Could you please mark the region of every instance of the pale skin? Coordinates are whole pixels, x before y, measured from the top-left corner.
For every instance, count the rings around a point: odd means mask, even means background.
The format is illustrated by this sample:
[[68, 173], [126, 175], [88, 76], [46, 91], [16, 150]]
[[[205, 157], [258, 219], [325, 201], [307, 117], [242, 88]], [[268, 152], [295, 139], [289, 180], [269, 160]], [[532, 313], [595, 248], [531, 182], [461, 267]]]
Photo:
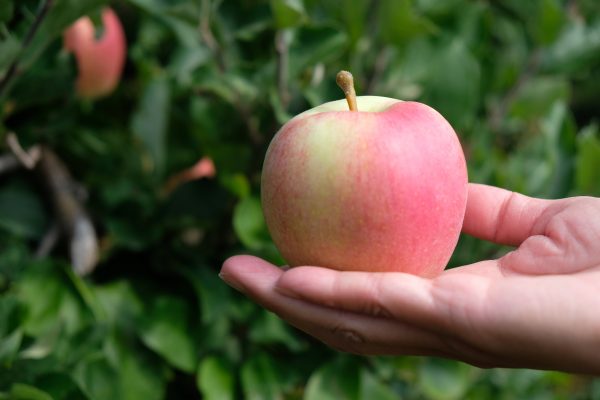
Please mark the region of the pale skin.
[[486, 241], [515, 246], [514, 250], [499, 259], [483, 261], [445, 271], [435, 278], [427, 279], [403, 273], [342, 272], [315, 266], [303, 266], [286, 270], [252, 256], [236, 256], [225, 261], [220, 275], [229, 284], [291, 324], [338, 350], [364, 355], [430, 355], [459, 360], [481, 367], [520, 367], [566, 371], [600, 375], [600, 198], [578, 197], [555, 200], [540, 200], [490, 186], [470, 184], [463, 232]]

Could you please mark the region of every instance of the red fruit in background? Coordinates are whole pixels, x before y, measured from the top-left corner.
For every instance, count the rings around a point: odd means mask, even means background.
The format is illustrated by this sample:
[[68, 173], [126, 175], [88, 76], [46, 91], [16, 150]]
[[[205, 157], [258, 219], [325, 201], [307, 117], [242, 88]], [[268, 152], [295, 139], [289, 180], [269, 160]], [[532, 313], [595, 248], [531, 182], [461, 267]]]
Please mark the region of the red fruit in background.
[[212, 159], [208, 157], [202, 157], [197, 163], [190, 167], [171, 176], [167, 181], [163, 189], [163, 193], [167, 195], [174, 191], [179, 186], [187, 182], [203, 178], [213, 178], [216, 174], [216, 168]]
[[102, 31], [100, 36], [96, 38], [96, 28], [89, 17], [81, 17], [64, 32], [64, 47], [75, 55], [77, 61], [79, 73], [76, 85], [77, 95], [83, 98], [93, 99], [107, 95], [113, 91], [119, 82], [122, 72], [126, 55], [126, 40], [120, 20], [114, 11], [106, 7], [102, 12]]

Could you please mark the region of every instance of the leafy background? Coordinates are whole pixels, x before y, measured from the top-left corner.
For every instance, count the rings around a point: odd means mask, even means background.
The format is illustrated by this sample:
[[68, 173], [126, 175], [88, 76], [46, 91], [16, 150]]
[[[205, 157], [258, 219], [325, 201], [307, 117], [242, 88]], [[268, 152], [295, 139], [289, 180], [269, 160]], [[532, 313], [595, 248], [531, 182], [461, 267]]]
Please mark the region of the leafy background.
[[[458, 130], [467, 156], [471, 181], [493, 184], [532, 195], [551, 198], [582, 194], [600, 196], [600, 137], [598, 126], [600, 95], [600, 4], [595, 0], [508, 0], [504, 1], [432, 0], [329, 0], [216, 1], [206, 0], [125, 0], [109, 2], [123, 21], [128, 41], [127, 65], [119, 89], [107, 98], [89, 103], [74, 97], [75, 61], [62, 48], [61, 31], [85, 13], [97, 19], [105, 0], [55, 0], [34, 39], [24, 48], [22, 42], [43, 0], [3, 0], [0, 4], [0, 77], [17, 56], [22, 61], [0, 104], [0, 135], [15, 131], [24, 147], [42, 142], [54, 148], [89, 194], [86, 204], [101, 237], [101, 263], [89, 278], [75, 276], [62, 247], [40, 260], [33, 253], [53, 220], [46, 195], [28, 172], [0, 175], [0, 399], [159, 399], [163, 398], [250, 399], [449, 399], [476, 398], [579, 399], [600, 398], [600, 381], [588, 377], [531, 370], [480, 369], [456, 362], [430, 358], [366, 358], [337, 353], [293, 329], [223, 284], [216, 275], [223, 260], [231, 254], [250, 253], [281, 263], [264, 225], [258, 197], [262, 159], [271, 136], [295, 113], [341, 96], [333, 75], [342, 67], [354, 72], [358, 92], [422, 101], [436, 107]], [[216, 178], [191, 181], [165, 196], [164, 185], [170, 175], [189, 167], [205, 155], [215, 160]], [[455, 266], [495, 256], [506, 250], [463, 236], [451, 264]]]

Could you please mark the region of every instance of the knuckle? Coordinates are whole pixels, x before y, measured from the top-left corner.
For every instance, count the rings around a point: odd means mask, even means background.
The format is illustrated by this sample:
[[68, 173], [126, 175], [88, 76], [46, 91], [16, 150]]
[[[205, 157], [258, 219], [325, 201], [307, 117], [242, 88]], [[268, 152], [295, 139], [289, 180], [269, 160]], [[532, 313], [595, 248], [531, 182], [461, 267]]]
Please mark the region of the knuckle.
[[371, 281], [370, 292], [367, 298], [372, 299], [365, 304], [365, 312], [372, 316], [386, 318], [392, 318], [393, 314], [389, 310], [384, 304], [380, 295], [385, 292], [385, 275], [380, 275]]
[[392, 315], [390, 311], [384, 306], [378, 303], [373, 303], [369, 308], [367, 311], [370, 315], [377, 317], [388, 318], [392, 318]]
[[482, 369], [488, 369], [498, 367], [498, 357], [493, 355], [474, 345], [466, 342], [461, 338], [451, 335], [442, 335], [440, 340], [445, 351], [453, 358]]
[[353, 329], [351, 329], [342, 324], [337, 324], [332, 327], [331, 331], [332, 337], [331, 342], [327, 344], [336, 350], [353, 354], [364, 355], [365, 351], [366, 341], [363, 335]]

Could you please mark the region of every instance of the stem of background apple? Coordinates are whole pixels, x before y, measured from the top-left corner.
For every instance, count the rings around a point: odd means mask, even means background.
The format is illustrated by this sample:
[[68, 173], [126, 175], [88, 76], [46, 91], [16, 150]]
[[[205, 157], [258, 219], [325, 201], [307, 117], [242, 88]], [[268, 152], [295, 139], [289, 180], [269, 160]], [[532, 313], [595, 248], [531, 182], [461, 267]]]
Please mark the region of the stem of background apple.
[[350, 111], [358, 111], [356, 99], [356, 93], [355, 93], [353, 77], [351, 73], [347, 71], [341, 70], [336, 76], [336, 82], [343, 91], [347, 100]]

